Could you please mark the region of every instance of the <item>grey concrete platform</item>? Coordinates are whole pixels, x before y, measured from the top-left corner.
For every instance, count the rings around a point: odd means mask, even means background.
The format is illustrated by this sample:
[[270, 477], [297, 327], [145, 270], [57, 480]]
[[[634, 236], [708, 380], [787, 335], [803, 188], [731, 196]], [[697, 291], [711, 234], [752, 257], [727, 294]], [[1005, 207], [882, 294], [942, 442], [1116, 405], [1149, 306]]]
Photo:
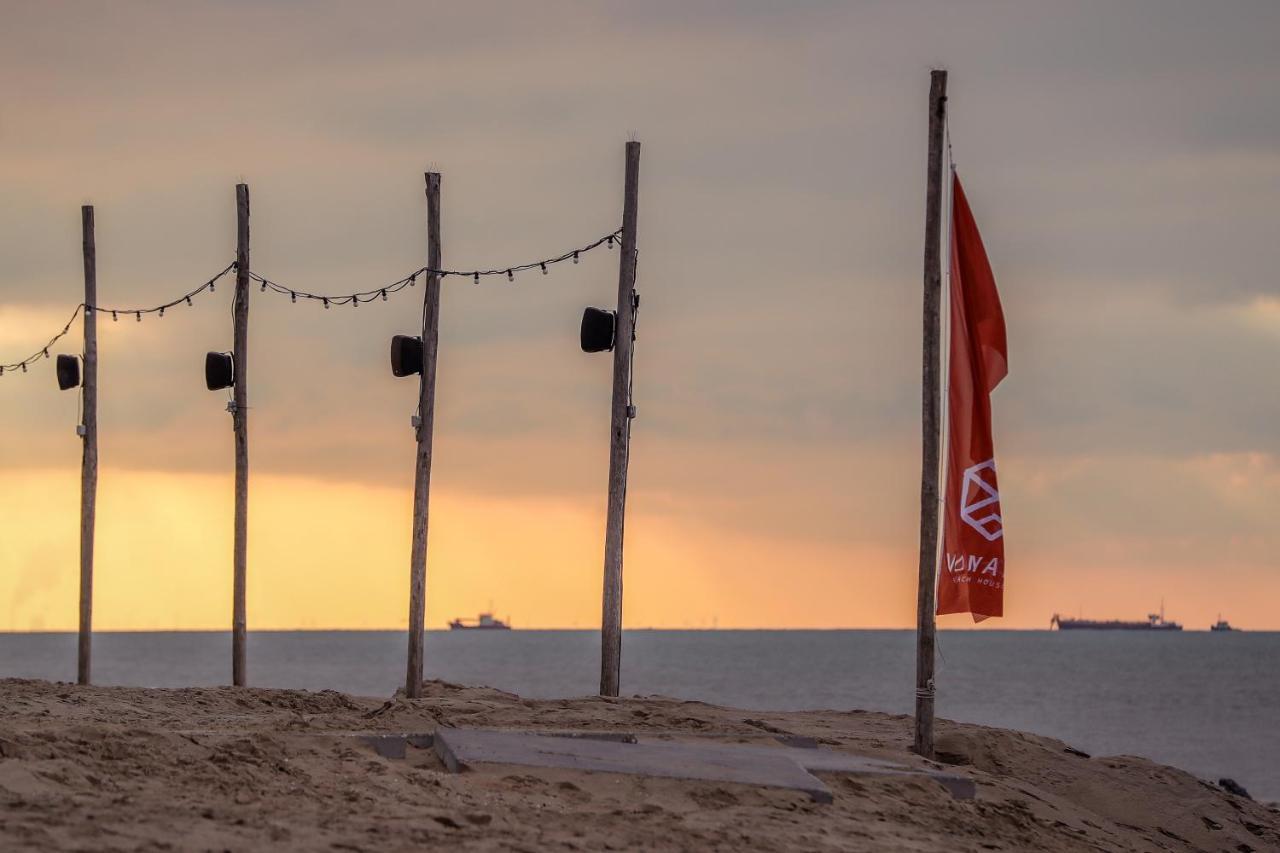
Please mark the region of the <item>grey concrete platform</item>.
[[976, 793], [973, 781], [961, 776], [911, 768], [880, 760], [817, 748], [672, 741], [649, 738], [605, 739], [540, 734], [536, 732], [480, 729], [440, 728], [435, 732], [434, 747], [450, 771], [459, 772], [477, 764], [503, 764], [746, 784], [800, 791], [819, 802], [832, 802], [831, 790], [809, 771], [857, 775], [923, 777], [941, 783], [955, 798], [972, 799]]

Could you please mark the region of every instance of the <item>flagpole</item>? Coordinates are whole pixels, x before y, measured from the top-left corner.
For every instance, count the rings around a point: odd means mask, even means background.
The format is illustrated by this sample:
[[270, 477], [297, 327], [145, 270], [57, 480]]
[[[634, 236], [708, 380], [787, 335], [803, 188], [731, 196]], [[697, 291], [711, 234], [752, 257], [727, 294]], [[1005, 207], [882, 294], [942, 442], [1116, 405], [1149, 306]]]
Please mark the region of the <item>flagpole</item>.
[[939, 508], [940, 426], [940, 369], [941, 273], [940, 250], [943, 178], [943, 151], [946, 105], [947, 71], [934, 69], [931, 73], [929, 108], [926, 215], [923, 281], [922, 456], [916, 678], [913, 750], [924, 757], [934, 758], [934, 674], [936, 635], [935, 611]]

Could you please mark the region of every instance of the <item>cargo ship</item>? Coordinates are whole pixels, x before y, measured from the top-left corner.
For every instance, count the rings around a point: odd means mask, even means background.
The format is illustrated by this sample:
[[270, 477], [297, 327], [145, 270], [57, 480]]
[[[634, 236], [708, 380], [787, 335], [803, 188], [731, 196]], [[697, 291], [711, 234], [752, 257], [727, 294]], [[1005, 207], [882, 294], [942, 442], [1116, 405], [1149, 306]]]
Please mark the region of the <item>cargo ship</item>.
[[492, 613], [480, 613], [476, 619], [469, 619], [457, 618], [449, 622], [449, 630], [511, 630], [511, 626], [505, 622], [494, 617]]
[[1217, 622], [1210, 627], [1210, 631], [1215, 632], [1232, 632], [1241, 630], [1230, 625], [1228, 621], [1222, 619], [1220, 613]]
[[1104, 620], [1092, 620], [1080, 618], [1060, 617], [1057, 613], [1052, 616], [1050, 628], [1056, 627], [1060, 630], [1128, 630], [1151, 631], [1183, 631], [1182, 626], [1177, 622], [1165, 621], [1163, 603], [1159, 614], [1148, 614], [1147, 621]]

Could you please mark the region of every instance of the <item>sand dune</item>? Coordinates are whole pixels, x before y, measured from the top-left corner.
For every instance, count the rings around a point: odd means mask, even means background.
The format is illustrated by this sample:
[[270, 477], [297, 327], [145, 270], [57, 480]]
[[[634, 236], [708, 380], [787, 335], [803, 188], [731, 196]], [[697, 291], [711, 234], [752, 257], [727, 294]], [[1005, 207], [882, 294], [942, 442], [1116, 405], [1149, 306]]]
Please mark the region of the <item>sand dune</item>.
[[1062, 742], [1018, 732], [939, 722], [941, 767], [972, 777], [979, 787], [976, 801], [953, 800], [938, 784], [923, 779], [822, 776], [835, 795], [833, 804], [819, 804], [800, 793], [727, 784], [496, 766], [451, 775], [431, 749], [409, 748], [403, 759], [381, 757], [358, 732], [431, 732], [439, 725], [555, 730], [590, 729], [768, 744], [782, 733], [810, 737], [831, 748], [925, 767], [909, 750], [910, 719], [869, 712], [749, 712], [657, 697], [534, 701], [493, 690], [431, 683], [428, 697], [414, 702], [284, 690], [86, 688], [36, 681], [0, 680], [0, 846], [4, 849], [285, 849], [392, 850], [437, 845], [480, 850], [604, 849], [745, 850], [1280, 850], [1280, 811], [1224, 792], [1183, 772], [1134, 757], [1085, 757], [1068, 753]]

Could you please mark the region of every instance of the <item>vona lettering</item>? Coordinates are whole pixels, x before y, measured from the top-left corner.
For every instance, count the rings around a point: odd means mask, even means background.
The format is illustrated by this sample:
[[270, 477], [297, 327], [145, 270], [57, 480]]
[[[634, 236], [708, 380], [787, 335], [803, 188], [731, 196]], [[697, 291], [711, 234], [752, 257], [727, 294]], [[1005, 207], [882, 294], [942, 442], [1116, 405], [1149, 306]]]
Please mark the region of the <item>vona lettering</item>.
[[945, 556], [948, 570], [951, 574], [966, 573], [970, 574], [989, 575], [999, 578], [1000, 572], [1000, 556], [987, 558], [983, 555], [952, 554], [948, 552]]

